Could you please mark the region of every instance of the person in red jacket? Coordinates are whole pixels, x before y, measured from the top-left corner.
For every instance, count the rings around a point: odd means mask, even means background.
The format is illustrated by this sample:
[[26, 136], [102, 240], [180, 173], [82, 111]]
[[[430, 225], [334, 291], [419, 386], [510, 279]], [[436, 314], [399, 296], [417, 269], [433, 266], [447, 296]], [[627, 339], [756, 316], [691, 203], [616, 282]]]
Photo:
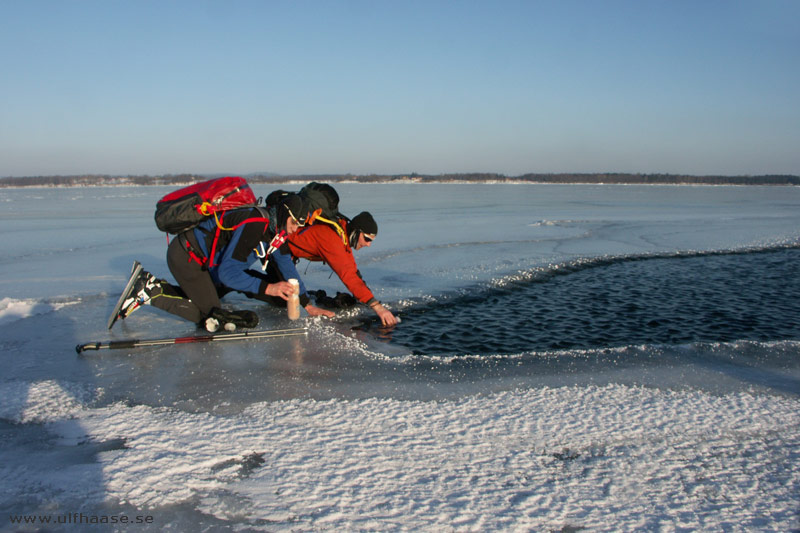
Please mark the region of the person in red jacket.
[[378, 229], [377, 224], [370, 213], [362, 212], [350, 221], [340, 220], [339, 223], [344, 231], [342, 235], [329, 224], [317, 223], [289, 236], [287, 242], [293, 257], [307, 259], [311, 261], [323, 261], [327, 263], [357, 300], [365, 304], [375, 311], [384, 326], [395, 326], [399, 320], [376, 299], [362, 278], [353, 255], [353, 249], [357, 250], [371, 245], [377, 234]]

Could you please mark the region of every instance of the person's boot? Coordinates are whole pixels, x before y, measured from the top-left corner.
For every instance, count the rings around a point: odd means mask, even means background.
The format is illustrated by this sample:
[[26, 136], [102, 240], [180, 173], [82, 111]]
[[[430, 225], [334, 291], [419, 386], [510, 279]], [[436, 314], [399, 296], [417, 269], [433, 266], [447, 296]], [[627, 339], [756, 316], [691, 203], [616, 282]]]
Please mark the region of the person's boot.
[[161, 282], [148, 272], [141, 270], [138, 274], [133, 284], [126, 295], [119, 313], [118, 318], [124, 319], [141, 306], [150, 304], [151, 299], [162, 294]]
[[235, 331], [237, 327], [241, 327], [250, 329], [256, 327], [259, 321], [258, 316], [255, 312], [247, 310], [239, 310], [229, 311], [218, 308], [213, 308], [203, 324], [206, 330], [213, 333], [219, 330], [220, 326], [227, 331]]

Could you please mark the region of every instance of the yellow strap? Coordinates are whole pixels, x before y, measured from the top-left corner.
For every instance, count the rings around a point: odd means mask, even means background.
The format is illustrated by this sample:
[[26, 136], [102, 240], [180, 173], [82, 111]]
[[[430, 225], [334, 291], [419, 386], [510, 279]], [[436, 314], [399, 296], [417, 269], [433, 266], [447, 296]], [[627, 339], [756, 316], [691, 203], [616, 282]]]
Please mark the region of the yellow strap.
[[332, 225], [337, 232], [342, 238], [344, 245], [347, 246], [348, 244], [348, 238], [343, 229], [338, 223], [327, 219], [317, 215], [315, 219]]
[[215, 221], [218, 228], [225, 231], [230, 231], [234, 229], [233, 227], [229, 228], [224, 227], [221, 222], [217, 215], [217, 213], [215, 210], [214, 215]]
[[198, 212], [204, 216], [208, 216], [213, 212], [208, 210], [214, 206], [211, 203], [207, 202], [203, 202], [198, 208]]
[[215, 220], [216, 224], [219, 229], [229, 231], [234, 228], [227, 228], [223, 226], [217, 214], [217, 210], [213, 210], [214, 205], [208, 202], [204, 202], [199, 205], [197, 209], [199, 213], [205, 216], [209, 216], [213, 213]]

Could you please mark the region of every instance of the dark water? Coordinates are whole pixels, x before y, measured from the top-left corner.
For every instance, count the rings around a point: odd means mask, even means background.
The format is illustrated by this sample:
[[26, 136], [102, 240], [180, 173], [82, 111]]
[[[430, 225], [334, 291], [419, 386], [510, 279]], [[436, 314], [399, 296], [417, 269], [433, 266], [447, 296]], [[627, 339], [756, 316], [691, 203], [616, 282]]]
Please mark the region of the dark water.
[[440, 302], [411, 308], [401, 315], [404, 322], [391, 333], [391, 342], [408, 347], [417, 355], [505, 354], [554, 349], [598, 348], [643, 344], [680, 344], [694, 342], [763, 341], [800, 339], [800, 247], [791, 247], [749, 252], [700, 254], [665, 257], [634, 257], [598, 260], [568, 266], [544, 273], [524, 282], [516, 282], [501, 288], [481, 289]]

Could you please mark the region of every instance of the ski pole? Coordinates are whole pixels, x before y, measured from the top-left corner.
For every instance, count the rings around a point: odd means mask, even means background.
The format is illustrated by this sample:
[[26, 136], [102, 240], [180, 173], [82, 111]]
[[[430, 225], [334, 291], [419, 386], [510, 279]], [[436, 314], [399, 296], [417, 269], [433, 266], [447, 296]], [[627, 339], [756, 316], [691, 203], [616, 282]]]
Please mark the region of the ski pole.
[[237, 333], [227, 333], [211, 335], [204, 335], [145, 340], [133, 339], [105, 342], [93, 342], [77, 345], [75, 351], [79, 354], [87, 350], [120, 349], [178, 344], [241, 340], [280, 337], [306, 335], [309, 328], [292, 328], [290, 329], [255, 331], [249, 331]]

